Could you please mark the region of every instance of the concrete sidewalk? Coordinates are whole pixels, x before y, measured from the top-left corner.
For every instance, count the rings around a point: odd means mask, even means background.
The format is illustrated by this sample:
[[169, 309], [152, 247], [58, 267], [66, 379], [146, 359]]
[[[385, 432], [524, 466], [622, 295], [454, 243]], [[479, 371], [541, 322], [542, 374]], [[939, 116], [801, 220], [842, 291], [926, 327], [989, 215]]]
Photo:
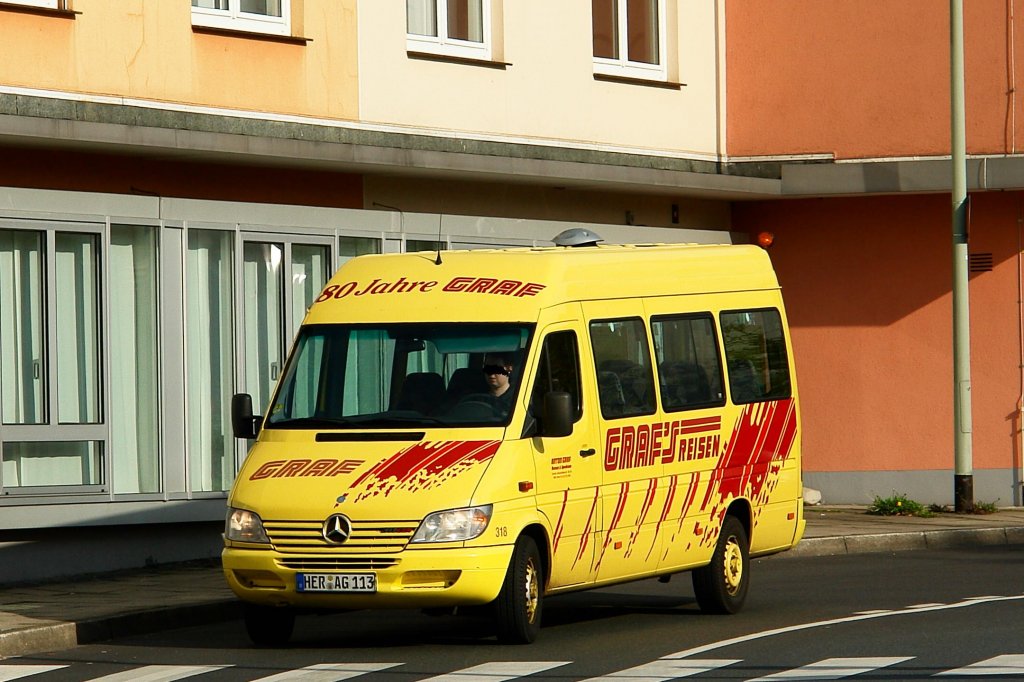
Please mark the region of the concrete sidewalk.
[[[195, 625], [241, 617], [241, 606], [227, 587], [218, 563], [210, 562], [145, 569], [90, 577], [78, 581], [0, 588], [0, 658], [38, 653], [126, 635]], [[870, 516], [863, 507], [806, 507], [807, 526], [804, 538], [796, 548], [777, 557], [781, 560], [832, 555], [999, 544], [1024, 544], [1024, 508], [1003, 509], [993, 514], [975, 515], [941, 514], [931, 518]]]

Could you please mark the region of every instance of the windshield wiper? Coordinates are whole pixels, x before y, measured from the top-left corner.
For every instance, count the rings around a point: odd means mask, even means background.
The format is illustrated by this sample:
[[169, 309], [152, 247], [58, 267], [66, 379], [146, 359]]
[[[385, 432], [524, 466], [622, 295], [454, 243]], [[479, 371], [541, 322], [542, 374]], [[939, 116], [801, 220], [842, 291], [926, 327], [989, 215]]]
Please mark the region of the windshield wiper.
[[395, 415], [389, 415], [387, 416], [376, 416], [356, 421], [361, 426], [388, 426], [396, 424], [428, 424], [448, 427], [453, 425], [451, 423], [426, 415], [415, 416]]
[[327, 428], [348, 427], [357, 425], [357, 422], [349, 418], [333, 417], [304, 417], [266, 423], [267, 428]]

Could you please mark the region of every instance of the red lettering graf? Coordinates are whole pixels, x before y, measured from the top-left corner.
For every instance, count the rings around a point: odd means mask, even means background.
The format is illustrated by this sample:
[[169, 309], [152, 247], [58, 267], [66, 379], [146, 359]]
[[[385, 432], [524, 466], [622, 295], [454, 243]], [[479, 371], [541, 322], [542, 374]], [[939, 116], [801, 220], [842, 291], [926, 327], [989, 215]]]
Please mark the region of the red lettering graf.
[[274, 460], [263, 463], [248, 479], [257, 480], [270, 478], [293, 477], [331, 477], [354, 472], [366, 460], [341, 460], [327, 458], [314, 460], [306, 459], [284, 460]]
[[690, 461], [717, 457], [720, 451], [720, 436], [717, 432], [721, 424], [720, 417], [678, 420], [633, 426], [613, 427], [607, 430], [604, 457], [604, 468], [608, 471], [648, 467], [657, 463], [666, 464], [676, 461]]
[[529, 282], [525, 283], [517, 280], [500, 280], [493, 278], [454, 277], [441, 290], [446, 292], [475, 293], [512, 296], [517, 297], [534, 296], [546, 287], [542, 284]]
[[[358, 297], [410, 293], [426, 293], [432, 291], [440, 282], [431, 280], [425, 281], [408, 280], [403, 276], [395, 280], [387, 280], [376, 278], [367, 283], [349, 282], [328, 285], [316, 299], [315, 303], [346, 298], [352, 296]], [[535, 296], [547, 286], [539, 283], [506, 279], [502, 280], [486, 277], [465, 277], [461, 276], [452, 278], [440, 289], [447, 293], [485, 294], [518, 297]]]

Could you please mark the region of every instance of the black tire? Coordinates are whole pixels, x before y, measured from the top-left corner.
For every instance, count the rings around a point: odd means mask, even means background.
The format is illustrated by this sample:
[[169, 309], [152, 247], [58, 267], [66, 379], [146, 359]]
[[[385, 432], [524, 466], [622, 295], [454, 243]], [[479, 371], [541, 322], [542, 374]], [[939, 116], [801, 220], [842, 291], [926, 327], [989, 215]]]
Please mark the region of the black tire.
[[693, 587], [698, 604], [703, 612], [713, 614], [734, 614], [741, 610], [748, 592], [750, 568], [749, 555], [749, 542], [743, 525], [736, 516], [727, 515], [724, 520], [714, 553], [709, 564], [692, 572]]
[[544, 572], [538, 548], [534, 540], [525, 534], [517, 540], [503, 586], [494, 604], [498, 635], [498, 640], [503, 643], [514, 644], [531, 644], [539, 634], [542, 613], [544, 586]]
[[294, 630], [295, 614], [293, 610], [287, 608], [271, 607], [245, 603], [244, 608], [244, 617], [247, 633], [254, 644], [259, 647], [281, 647], [287, 644]]

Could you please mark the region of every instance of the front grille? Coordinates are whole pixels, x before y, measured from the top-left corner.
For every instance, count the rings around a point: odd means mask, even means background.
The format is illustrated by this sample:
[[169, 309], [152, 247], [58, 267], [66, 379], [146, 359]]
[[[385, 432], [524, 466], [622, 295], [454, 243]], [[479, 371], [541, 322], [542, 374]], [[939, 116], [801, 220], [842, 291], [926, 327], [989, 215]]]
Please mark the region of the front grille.
[[323, 520], [285, 521], [264, 521], [264, 527], [275, 550], [282, 553], [318, 553], [322, 552], [336, 554], [396, 553], [403, 550], [418, 526], [418, 521], [362, 521], [352, 520], [352, 533], [348, 541], [341, 545], [329, 544], [322, 535]]
[[366, 570], [381, 570], [393, 567], [401, 563], [396, 559], [377, 557], [354, 557], [350, 558], [326, 556], [319, 557], [315, 556], [303, 556], [301, 557], [288, 557], [277, 561], [278, 566], [284, 569], [308, 571], [335, 570], [353, 571]]

